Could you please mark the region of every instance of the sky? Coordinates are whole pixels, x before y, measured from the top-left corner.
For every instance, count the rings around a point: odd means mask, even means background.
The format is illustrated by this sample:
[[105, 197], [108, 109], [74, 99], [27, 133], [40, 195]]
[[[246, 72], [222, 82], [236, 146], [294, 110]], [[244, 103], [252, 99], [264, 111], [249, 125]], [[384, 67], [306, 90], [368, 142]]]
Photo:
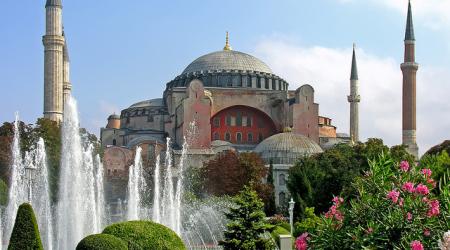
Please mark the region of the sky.
[[[254, 55], [269, 65], [275, 73], [288, 81], [292, 90], [304, 84], [311, 84], [315, 89], [315, 101], [320, 104], [319, 115], [331, 117], [339, 132], [349, 132], [349, 105], [346, 98], [349, 92], [349, 82], [352, 44], [356, 43], [361, 95], [360, 112], [360, 133], [363, 140], [374, 137], [381, 138], [389, 145], [401, 144], [401, 91], [402, 77], [400, 65], [403, 59], [403, 43], [406, 19], [407, 0], [230, 0], [226, 1], [208, 0], [178, 0], [164, 1], [142, 0], [126, 1], [120, 0], [63, 0], [63, 18], [71, 62], [71, 79], [74, 95], [78, 102], [82, 126], [98, 135], [109, 114], [116, 113], [138, 101], [161, 97], [166, 83], [176, 77], [191, 62], [199, 56], [224, 48], [225, 31], [230, 31], [230, 42], [233, 49]], [[0, 122], [14, 120], [14, 112], [19, 111], [22, 120], [32, 124], [43, 113], [43, 53], [42, 36], [45, 30], [45, 0], [2, 0], [0, 11], [0, 108]], [[418, 142], [421, 153], [449, 138], [450, 118], [450, 103], [448, 99], [450, 74], [450, 0], [412, 0], [416, 43], [416, 60], [420, 65], [417, 84], [417, 110]]]

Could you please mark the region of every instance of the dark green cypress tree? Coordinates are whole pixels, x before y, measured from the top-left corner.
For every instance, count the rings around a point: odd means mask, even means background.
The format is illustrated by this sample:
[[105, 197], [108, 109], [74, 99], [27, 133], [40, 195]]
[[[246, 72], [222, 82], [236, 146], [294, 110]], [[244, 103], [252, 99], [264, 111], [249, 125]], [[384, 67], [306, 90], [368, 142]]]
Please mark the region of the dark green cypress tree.
[[229, 221], [226, 231], [224, 233], [224, 240], [219, 243], [219, 245], [223, 246], [225, 250], [233, 250], [237, 249], [244, 250], [258, 250], [273, 249], [274, 245], [272, 240], [264, 235], [271, 226], [265, 222], [265, 215], [263, 210], [264, 204], [258, 197], [257, 193], [250, 186], [245, 186], [243, 190], [239, 192], [239, 194], [233, 198], [234, 205], [230, 209], [226, 216]]
[[17, 214], [15, 222], [9, 243], [8, 250], [23, 250], [27, 249], [34, 250], [44, 250], [40, 237], [40, 235], [35, 215], [32, 207], [29, 203], [25, 203], [21, 205], [20, 204]]

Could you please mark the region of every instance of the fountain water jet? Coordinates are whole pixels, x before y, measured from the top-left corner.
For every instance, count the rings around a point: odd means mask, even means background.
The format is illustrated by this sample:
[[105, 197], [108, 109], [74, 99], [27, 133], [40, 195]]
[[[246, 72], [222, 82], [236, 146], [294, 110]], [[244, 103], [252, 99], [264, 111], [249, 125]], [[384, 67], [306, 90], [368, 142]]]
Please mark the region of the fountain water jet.
[[62, 124], [62, 144], [61, 167], [59, 186], [59, 199], [58, 199], [56, 220], [57, 236], [56, 241], [57, 249], [74, 249], [78, 242], [86, 235], [99, 232], [99, 220], [102, 216], [97, 206], [98, 200], [95, 194], [95, 186], [94, 163], [92, 155], [92, 145], [83, 146], [79, 130], [79, 121], [76, 101], [71, 97], [65, 102], [64, 115], [64, 120]]
[[143, 171], [143, 166], [141, 154], [142, 148], [137, 146], [135, 155], [134, 164], [129, 167], [128, 192], [127, 215], [127, 220], [137, 220], [141, 218], [142, 202], [142, 197], [141, 199], [142, 194], [145, 190], [146, 184]]
[[27, 202], [33, 206], [37, 219], [38, 225], [40, 229], [42, 241], [46, 249], [52, 249], [53, 239], [53, 220], [51, 210], [47, 163], [44, 140], [40, 137], [35, 146], [25, 153], [24, 159], [21, 154], [20, 145], [19, 120], [17, 112], [14, 127], [14, 134], [12, 150], [12, 164], [11, 168], [12, 172], [11, 176], [9, 192], [9, 198], [6, 213], [1, 214], [6, 217], [2, 219], [3, 223], [2, 238], [8, 240], [12, 231], [17, 211], [20, 204]]

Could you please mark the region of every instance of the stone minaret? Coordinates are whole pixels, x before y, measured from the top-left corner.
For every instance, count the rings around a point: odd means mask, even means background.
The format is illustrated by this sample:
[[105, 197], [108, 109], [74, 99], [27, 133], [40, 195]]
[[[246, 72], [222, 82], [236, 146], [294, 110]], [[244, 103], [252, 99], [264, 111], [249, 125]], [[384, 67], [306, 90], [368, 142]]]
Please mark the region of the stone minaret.
[[44, 75], [44, 117], [58, 122], [62, 121], [63, 115], [63, 55], [65, 40], [63, 35], [62, 12], [62, 7], [61, 0], [47, 0], [46, 5], [46, 33], [42, 40], [45, 48]]
[[72, 84], [71, 86], [70, 79], [70, 62], [68, 50], [67, 40], [65, 36], [63, 30], [63, 35], [65, 39], [65, 43], [63, 51], [63, 102], [64, 104], [71, 94]]
[[358, 73], [356, 60], [355, 49], [355, 43], [353, 46], [352, 65], [351, 69], [350, 86], [350, 94], [348, 97], [348, 101], [350, 104], [350, 137], [352, 142], [355, 143], [359, 141], [359, 101], [360, 103], [359, 86]]
[[416, 141], [416, 73], [419, 66], [415, 61], [415, 41], [411, 8], [411, 4], [409, 1], [408, 8], [407, 20], [404, 44], [405, 44], [404, 61], [401, 65], [401, 69], [403, 74], [403, 90], [402, 111], [403, 121], [402, 143], [408, 147], [408, 151], [418, 159], [418, 147]]

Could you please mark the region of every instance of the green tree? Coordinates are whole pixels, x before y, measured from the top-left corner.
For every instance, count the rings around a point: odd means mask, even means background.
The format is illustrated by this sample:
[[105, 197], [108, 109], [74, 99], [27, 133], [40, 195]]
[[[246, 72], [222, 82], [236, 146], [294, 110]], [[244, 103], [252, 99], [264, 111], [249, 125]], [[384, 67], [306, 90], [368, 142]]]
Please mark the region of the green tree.
[[[267, 175], [268, 171], [263, 161], [259, 155], [255, 153], [239, 153], [232, 151], [227, 151], [217, 155], [216, 157], [207, 162], [201, 170], [201, 178], [203, 181], [203, 187], [207, 194], [217, 196], [235, 195], [246, 185], [252, 183], [259, 196], [263, 200], [265, 204], [269, 204], [272, 197], [273, 189], [269, 184], [263, 182]], [[271, 213], [272, 208], [267, 212]]]
[[15, 222], [9, 243], [8, 250], [21, 250], [28, 249], [39, 250], [44, 249], [41, 242], [40, 235], [35, 215], [32, 207], [29, 203], [25, 203], [21, 205], [20, 204], [17, 214]]
[[230, 208], [229, 212], [226, 213], [226, 217], [229, 221], [226, 231], [224, 233], [224, 240], [219, 243], [219, 245], [223, 246], [225, 250], [233, 250], [237, 249], [244, 250], [256, 250], [273, 249], [273, 244], [270, 238], [265, 237], [264, 235], [271, 226], [265, 222], [265, 215], [263, 209], [264, 204], [258, 197], [257, 193], [250, 186], [244, 186], [243, 190], [239, 192], [239, 194], [233, 198], [234, 206]]
[[51, 193], [51, 197], [52, 201], [56, 201], [57, 197], [59, 174], [60, 170], [61, 154], [61, 130], [59, 125], [54, 121], [45, 118], [41, 118], [37, 120], [35, 128], [35, 132], [37, 136], [43, 138], [45, 144], [47, 156], [48, 171], [49, 177], [49, 184]]
[[2, 206], [6, 206], [8, 201], [8, 187], [6, 183], [2, 180], [0, 178], [0, 205]]
[[289, 176], [287, 186], [292, 196], [296, 203], [295, 210], [296, 217], [299, 219], [305, 214], [305, 207], [315, 207], [318, 214], [326, 211], [330, 204], [330, 200], [335, 196], [340, 195], [345, 198], [351, 198], [357, 196], [357, 191], [352, 184], [355, 178], [364, 174], [369, 168], [369, 164], [368, 160], [376, 158], [381, 154], [391, 154], [395, 161], [406, 159], [412, 164], [414, 163], [414, 157], [407, 152], [405, 146], [395, 146], [390, 148], [385, 145], [381, 139], [370, 138], [366, 143], [359, 143], [353, 146], [345, 144], [339, 144], [332, 148], [322, 153], [300, 159], [289, 171]]
[[266, 215], [270, 216], [274, 215], [277, 211], [276, 212], [275, 195], [274, 189], [275, 190], [274, 184], [273, 171], [273, 165], [272, 161], [270, 161], [269, 168], [267, 176], [267, 183], [268, 191], [267, 189], [268, 195], [267, 201], [264, 205], [264, 210], [266, 214]]

